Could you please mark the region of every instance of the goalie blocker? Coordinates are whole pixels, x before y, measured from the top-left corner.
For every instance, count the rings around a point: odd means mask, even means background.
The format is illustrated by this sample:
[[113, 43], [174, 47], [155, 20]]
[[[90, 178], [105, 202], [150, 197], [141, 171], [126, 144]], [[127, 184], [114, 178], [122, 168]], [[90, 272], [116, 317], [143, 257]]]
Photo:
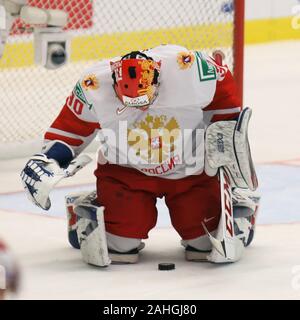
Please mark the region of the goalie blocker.
[[224, 167], [228, 173], [232, 186], [240, 188], [248, 188], [253, 191], [257, 189], [258, 183], [256, 174], [252, 159], [248, 138], [248, 127], [252, 112], [251, 108], [246, 108], [241, 113], [237, 121], [219, 121], [209, 125], [206, 131], [205, 144], [205, 172], [210, 176], [216, 175], [219, 168]]

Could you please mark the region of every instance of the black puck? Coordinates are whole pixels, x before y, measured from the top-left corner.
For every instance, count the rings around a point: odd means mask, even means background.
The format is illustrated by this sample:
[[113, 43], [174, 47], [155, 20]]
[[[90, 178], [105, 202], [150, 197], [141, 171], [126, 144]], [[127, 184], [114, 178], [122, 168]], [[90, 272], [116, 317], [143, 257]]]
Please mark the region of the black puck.
[[175, 268], [175, 264], [173, 263], [159, 263], [158, 265], [158, 269], [161, 270], [165, 271], [174, 270]]

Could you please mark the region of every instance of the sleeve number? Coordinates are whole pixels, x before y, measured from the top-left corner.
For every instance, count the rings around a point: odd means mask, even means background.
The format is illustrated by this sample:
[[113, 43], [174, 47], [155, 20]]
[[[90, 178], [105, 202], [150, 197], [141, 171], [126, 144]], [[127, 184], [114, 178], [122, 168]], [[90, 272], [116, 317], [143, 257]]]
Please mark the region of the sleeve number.
[[68, 107], [70, 107], [77, 115], [81, 115], [83, 110], [84, 104], [80, 99], [76, 97], [74, 93], [72, 93], [72, 95], [67, 99], [67, 103]]

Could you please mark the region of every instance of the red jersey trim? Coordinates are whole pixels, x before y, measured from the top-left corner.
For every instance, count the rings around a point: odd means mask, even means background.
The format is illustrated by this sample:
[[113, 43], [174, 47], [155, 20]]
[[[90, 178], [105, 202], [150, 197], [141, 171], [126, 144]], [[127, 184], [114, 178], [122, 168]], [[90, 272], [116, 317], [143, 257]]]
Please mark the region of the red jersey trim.
[[[205, 111], [211, 111], [231, 109], [235, 107], [241, 107], [242, 104], [240, 98], [239, 100], [236, 84], [232, 75], [230, 71], [227, 71], [225, 78], [221, 81], [217, 81], [215, 94], [213, 100], [207, 107], [202, 110]], [[228, 114], [224, 113], [220, 119], [222, 120], [227, 119], [228, 121]], [[235, 119], [236, 115], [231, 113]], [[219, 114], [218, 117], [221, 117]]]
[[64, 142], [68, 144], [69, 145], [74, 146], [78, 146], [82, 145], [83, 141], [79, 139], [76, 139], [60, 135], [53, 133], [47, 132], [44, 137], [47, 140], [59, 140]]
[[233, 120], [237, 118], [239, 114], [239, 112], [235, 113], [221, 114], [216, 114], [212, 116], [211, 122], [224, 121], [229, 120]]
[[78, 118], [69, 108], [66, 104], [65, 104], [62, 110], [59, 115], [53, 123], [52, 122], [51, 128], [53, 128], [61, 130], [70, 133], [78, 135], [83, 137], [87, 137], [94, 133], [95, 130], [100, 129], [100, 127], [99, 123], [85, 121]]

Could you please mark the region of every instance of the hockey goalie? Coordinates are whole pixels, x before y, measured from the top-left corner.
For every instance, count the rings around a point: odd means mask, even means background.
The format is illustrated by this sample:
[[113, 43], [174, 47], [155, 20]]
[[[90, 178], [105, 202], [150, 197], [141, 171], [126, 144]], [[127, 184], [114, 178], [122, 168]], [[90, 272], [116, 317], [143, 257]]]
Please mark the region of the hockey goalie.
[[51, 206], [49, 193], [62, 178], [74, 174], [89, 160], [80, 153], [97, 136], [99, 145], [95, 192], [70, 195], [65, 198], [69, 217], [69, 240], [73, 247], [80, 249], [84, 262], [98, 266], [107, 266], [111, 263], [134, 263], [138, 261], [139, 253], [144, 247], [142, 240], [148, 238], [148, 232], [156, 225], [157, 217], [156, 200], [163, 197], [169, 210], [172, 225], [181, 237], [187, 261], [209, 261], [213, 263], [228, 263], [238, 261], [253, 238], [259, 198], [255, 193], [258, 184], [248, 141], [248, 125], [251, 115], [251, 108], [243, 109], [236, 92], [236, 88], [231, 72], [218, 60], [199, 51], [191, 51], [178, 45], [163, 45], [144, 51], [135, 51], [108, 61], [102, 61], [86, 70], [75, 86], [58, 116], [45, 134], [44, 146], [40, 153], [30, 158], [21, 174], [24, 187], [30, 199], [37, 205], [46, 210]]

